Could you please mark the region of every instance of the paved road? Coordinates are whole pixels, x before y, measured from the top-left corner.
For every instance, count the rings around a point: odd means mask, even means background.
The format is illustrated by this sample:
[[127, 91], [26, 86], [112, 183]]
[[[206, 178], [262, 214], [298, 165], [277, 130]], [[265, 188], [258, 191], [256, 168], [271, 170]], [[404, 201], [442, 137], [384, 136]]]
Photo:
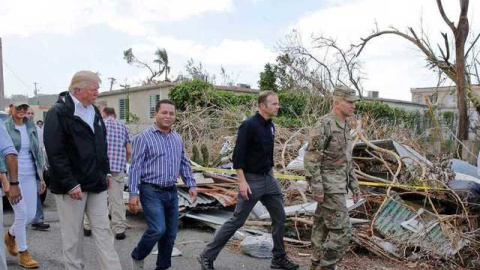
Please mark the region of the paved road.
[[[57, 270], [63, 270], [63, 260], [61, 248], [61, 238], [58, 221], [53, 196], [47, 197], [45, 208], [47, 215], [47, 220], [51, 222], [51, 230], [47, 232], [41, 232], [32, 230], [28, 230], [29, 251], [40, 264], [40, 269]], [[190, 228], [181, 229], [177, 238], [176, 246], [183, 254], [181, 257], [173, 258], [171, 269], [201, 269], [196, 260], [196, 256], [201, 252], [206, 242], [212, 238], [214, 232], [203, 229]], [[216, 269], [221, 270], [250, 269], [270, 269], [270, 260], [252, 258], [245, 255], [231, 252], [225, 249], [220, 255], [215, 264]], [[131, 269], [130, 253], [134, 246], [146, 227], [143, 217], [141, 216], [129, 216], [128, 219], [133, 228], [127, 231], [127, 239], [120, 241], [115, 240], [115, 247], [120, 257], [123, 269], [127, 270]], [[95, 257], [96, 255], [95, 246], [91, 237], [85, 239], [85, 270], [93, 270], [100, 269]], [[7, 255], [8, 270], [16, 270], [25, 269], [17, 265], [17, 258], [9, 255]], [[156, 255], [150, 255], [145, 262], [145, 270], [153, 270], [155, 267]], [[6, 226], [11, 223], [12, 217], [11, 211], [6, 211], [5, 216], [5, 222]]]

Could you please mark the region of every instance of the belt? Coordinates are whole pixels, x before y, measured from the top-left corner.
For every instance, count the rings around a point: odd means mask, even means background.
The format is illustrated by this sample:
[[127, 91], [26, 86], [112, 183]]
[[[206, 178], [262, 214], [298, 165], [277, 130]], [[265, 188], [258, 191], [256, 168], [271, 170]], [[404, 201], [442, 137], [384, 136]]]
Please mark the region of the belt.
[[271, 172], [271, 170], [270, 170], [266, 172], [243, 172], [246, 174], [261, 176], [266, 176], [270, 174]]
[[176, 186], [175, 185], [171, 186], [163, 186], [155, 184], [145, 182], [141, 182], [141, 185], [150, 186], [158, 190], [167, 191], [172, 191], [176, 190]]

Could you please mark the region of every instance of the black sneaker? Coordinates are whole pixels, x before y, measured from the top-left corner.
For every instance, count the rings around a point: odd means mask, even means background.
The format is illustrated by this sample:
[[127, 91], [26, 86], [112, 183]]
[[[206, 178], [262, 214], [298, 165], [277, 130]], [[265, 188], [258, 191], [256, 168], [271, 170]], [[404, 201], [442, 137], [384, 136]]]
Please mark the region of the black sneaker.
[[92, 231], [87, 229], [83, 229], [84, 235], [86, 237], [90, 237], [92, 235]]
[[295, 270], [299, 268], [299, 265], [294, 263], [285, 255], [285, 256], [277, 258], [272, 259], [270, 268], [275, 269], [294, 270]]
[[213, 260], [207, 258], [201, 255], [200, 254], [197, 258], [197, 259], [201, 266], [202, 270], [215, 270], [214, 266], [213, 265]]
[[119, 233], [115, 234], [115, 239], [120, 240], [124, 240], [126, 238], [126, 234], [123, 232], [121, 233]]
[[44, 231], [48, 231], [50, 227], [51, 226], [47, 223], [41, 222], [37, 223], [34, 223], [31, 225], [34, 230]]

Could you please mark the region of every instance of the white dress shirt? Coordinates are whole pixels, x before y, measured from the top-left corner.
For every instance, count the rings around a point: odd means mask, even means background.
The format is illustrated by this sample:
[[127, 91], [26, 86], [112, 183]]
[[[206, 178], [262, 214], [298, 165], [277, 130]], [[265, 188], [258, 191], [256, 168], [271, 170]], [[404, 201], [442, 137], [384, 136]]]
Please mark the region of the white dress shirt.
[[71, 96], [75, 106], [74, 115], [80, 117], [83, 121], [89, 125], [93, 132], [94, 132], [94, 127], [95, 111], [93, 105], [89, 105], [85, 107], [81, 102], [72, 95], [69, 96]]

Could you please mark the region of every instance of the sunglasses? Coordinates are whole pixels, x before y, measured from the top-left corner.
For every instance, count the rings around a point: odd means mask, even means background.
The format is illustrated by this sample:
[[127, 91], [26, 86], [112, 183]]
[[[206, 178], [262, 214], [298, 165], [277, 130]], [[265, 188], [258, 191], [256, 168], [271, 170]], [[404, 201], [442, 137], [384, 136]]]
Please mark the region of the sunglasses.
[[23, 110], [28, 110], [29, 106], [24, 104], [23, 105], [17, 106], [16, 105], [15, 109], [20, 111]]

